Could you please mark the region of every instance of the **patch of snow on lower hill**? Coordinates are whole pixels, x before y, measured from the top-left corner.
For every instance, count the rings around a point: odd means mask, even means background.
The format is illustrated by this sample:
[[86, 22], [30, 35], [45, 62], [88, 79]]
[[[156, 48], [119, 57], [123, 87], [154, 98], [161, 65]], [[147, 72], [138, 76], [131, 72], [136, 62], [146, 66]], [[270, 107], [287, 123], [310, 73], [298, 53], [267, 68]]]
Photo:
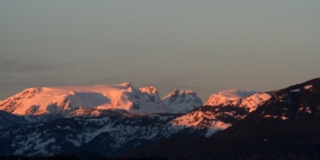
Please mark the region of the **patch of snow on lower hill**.
[[304, 86], [304, 89], [308, 90], [308, 89], [312, 88], [313, 85], [306, 85], [308, 86]]
[[296, 90], [291, 90], [291, 92], [300, 92], [300, 89], [294, 89]]
[[208, 128], [205, 136], [208, 137], [209, 137], [216, 132], [220, 130], [223, 130], [231, 126], [231, 124], [225, 123], [221, 121], [215, 121], [217, 122], [213, 124]]
[[219, 130], [223, 130], [231, 126], [231, 124], [230, 123], [226, 123], [219, 120], [216, 117], [212, 112], [205, 112], [205, 113], [201, 111], [195, 111], [179, 117], [175, 119], [170, 122], [172, 126], [174, 126], [178, 128], [186, 128], [203, 129], [208, 128], [206, 135], [207, 137], [212, 135], [214, 133]]

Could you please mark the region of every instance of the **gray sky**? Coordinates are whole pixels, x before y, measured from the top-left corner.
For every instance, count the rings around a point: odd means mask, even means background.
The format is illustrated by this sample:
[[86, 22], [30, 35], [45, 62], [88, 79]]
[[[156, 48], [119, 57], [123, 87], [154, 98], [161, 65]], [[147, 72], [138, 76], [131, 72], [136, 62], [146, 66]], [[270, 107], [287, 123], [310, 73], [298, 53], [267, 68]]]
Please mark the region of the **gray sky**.
[[272, 0], [268, 1], [244, 0], [240, 1], [186, 0], [163, 0], [159, 1], [141, 0], [129, 1], [103, 0], [99, 1], [73, 0], [39, 0], [17, 1], [1, 0], [0, 5], [0, 99], [2, 100], [26, 88], [38, 86], [114, 84], [130, 81], [136, 88], [151, 85], [155, 86], [163, 97], [175, 88], [195, 90], [204, 102], [212, 94], [224, 89], [237, 88], [261, 91], [279, 89], [320, 76], [320, 1], [316, 0]]

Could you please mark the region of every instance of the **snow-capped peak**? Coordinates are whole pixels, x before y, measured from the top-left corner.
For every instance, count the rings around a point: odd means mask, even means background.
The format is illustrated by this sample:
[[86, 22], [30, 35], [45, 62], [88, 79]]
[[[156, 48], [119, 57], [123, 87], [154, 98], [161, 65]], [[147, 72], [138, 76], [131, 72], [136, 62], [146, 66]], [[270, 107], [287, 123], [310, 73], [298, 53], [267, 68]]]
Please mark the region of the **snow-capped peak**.
[[196, 93], [194, 91], [190, 90], [184, 90], [174, 89], [174, 91], [173, 91], [163, 98], [164, 99], [175, 97], [181, 95], [187, 95], [185, 94], [195, 95], [196, 97]]
[[166, 104], [170, 112], [177, 113], [185, 113], [197, 107], [199, 107], [203, 104], [200, 98], [198, 97], [194, 91], [190, 90], [181, 90], [175, 89], [174, 91], [170, 93], [161, 100]]
[[155, 87], [151, 86], [146, 86], [148, 87], [143, 87], [139, 88], [140, 92], [144, 92], [150, 94], [158, 94], [157, 89]]
[[14, 114], [25, 115], [34, 115], [53, 114], [68, 113], [80, 109], [97, 109], [101, 110], [110, 109], [117, 109], [129, 111], [135, 113], [154, 113], [165, 112], [165, 108], [157, 94], [153, 94], [157, 89], [149, 87], [150, 91], [142, 89], [143, 93], [139, 89], [135, 89], [131, 83], [123, 83], [119, 85], [81, 86], [64, 86], [52, 87], [30, 88], [5, 100], [0, 103], [0, 109]]
[[166, 112], [168, 112], [167, 106], [166, 106], [160, 98], [156, 88], [152, 86], [149, 86], [140, 88], [139, 87], [139, 91], [142, 93], [146, 93], [149, 98], [151, 102], [156, 103], [156, 106], [160, 109]]
[[254, 111], [258, 107], [271, 98], [272, 93], [263, 92], [259, 92], [244, 90], [236, 89], [232, 89], [230, 90], [222, 91], [217, 94], [215, 94], [211, 95], [207, 102], [204, 104], [207, 106], [231, 106], [243, 108], [246, 108], [247, 111], [250, 112]]
[[226, 103], [226, 102], [236, 100], [247, 97], [258, 92], [255, 91], [239, 89], [229, 89], [231, 90], [227, 90], [221, 91], [216, 94], [211, 95], [208, 100], [204, 105], [216, 106], [219, 105]]

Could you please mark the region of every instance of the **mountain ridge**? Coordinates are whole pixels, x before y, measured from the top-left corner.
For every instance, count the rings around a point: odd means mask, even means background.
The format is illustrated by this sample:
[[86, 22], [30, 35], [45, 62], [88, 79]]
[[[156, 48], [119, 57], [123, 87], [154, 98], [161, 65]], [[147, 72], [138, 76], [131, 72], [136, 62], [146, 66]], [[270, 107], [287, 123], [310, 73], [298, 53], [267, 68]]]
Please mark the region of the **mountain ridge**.
[[[0, 109], [14, 114], [23, 115], [31, 115], [54, 114], [66, 112], [71, 112], [80, 109], [98, 109], [102, 110], [109, 109], [116, 109], [125, 110], [134, 113], [161, 113], [175, 111], [171, 108], [166, 107], [171, 105], [160, 98], [156, 88], [152, 86], [142, 87], [138, 89], [134, 88], [132, 84], [128, 82], [117, 85], [107, 85], [85, 86], [66, 86], [29, 88], [0, 102]], [[178, 96], [182, 94], [180, 101], [184, 102], [183, 107], [179, 112], [187, 112], [194, 108], [202, 105], [202, 102], [198, 96], [193, 91], [185, 92], [182, 91], [176, 95]], [[165, 97], [170, 98], [170, 94]], [[188, 95], [188, 97], [184, 95]], [[188, 100], [184, 99], [188, 98]]]

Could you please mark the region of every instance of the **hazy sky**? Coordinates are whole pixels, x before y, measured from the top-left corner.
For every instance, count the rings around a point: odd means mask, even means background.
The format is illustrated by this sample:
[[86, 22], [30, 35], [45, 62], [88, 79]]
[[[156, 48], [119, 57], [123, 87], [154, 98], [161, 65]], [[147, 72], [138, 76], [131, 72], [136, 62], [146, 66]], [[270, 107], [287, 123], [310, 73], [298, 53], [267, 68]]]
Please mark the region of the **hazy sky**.
[[145, 0], [126, 1], [114, 0], [89, 1], [85, 0], [30, 0], [26, 1], [18, 0], [0, 0], [0, 99], [2, 100], [26, 88], [39, 86], [116, 84], [128, 81], [133, 83], [136, 88], [151, 85], [157, 88], [161, 96], [168, 94], [175, 88], [195, 90], [204, 102], [212, 94], [225, 89], [236, 88], [263, 91], [283, 88], [298, 83], [320, 76], [320, 0], [275, 0], [261, 1], [253, 0], [229, 1], [223, 0], [219, 1], [207, 0], [198, 1], [190, 0], [163, 0], [159, 1]]

